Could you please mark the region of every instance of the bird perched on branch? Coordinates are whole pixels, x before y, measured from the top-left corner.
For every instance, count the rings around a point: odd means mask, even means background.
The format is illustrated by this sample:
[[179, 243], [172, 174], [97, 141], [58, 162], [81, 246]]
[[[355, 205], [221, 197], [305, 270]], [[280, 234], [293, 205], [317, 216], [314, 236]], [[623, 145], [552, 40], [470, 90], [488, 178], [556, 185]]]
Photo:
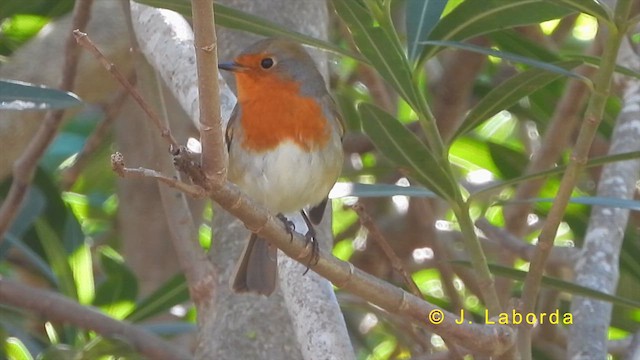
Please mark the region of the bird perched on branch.
[[[318, 224], [322, 218], [327, 201], [327, 196], [340, 173], [343, 161], [342, 141], [344, 125], [335, 104], [327, 91], [325, 83], [309, 54], [297, 43], [282, 39], [265, 39], [253, 44], [236, 57], [233, 62], [220, 64], [219, 69], [233, 71], [236, 80], [238, 101], [227, 127], [226, 136], [229, 153], [229, 179], [236, 184], [248, 195], [278, 215], [288, 227], [290, 223], [283, 214], [300, 211], [308, 226], [307, 240], [312, 241], [317, 255], [317, 246], [313, 224]], [[277, 249], [253, 233], [244, 250], [231, 281], [232, 289], [237, 292], [253, 292], [269, 296], [274, 291], [277, 277]], [[308, 206], [312, 207], [307, 214], [304, 209]]]

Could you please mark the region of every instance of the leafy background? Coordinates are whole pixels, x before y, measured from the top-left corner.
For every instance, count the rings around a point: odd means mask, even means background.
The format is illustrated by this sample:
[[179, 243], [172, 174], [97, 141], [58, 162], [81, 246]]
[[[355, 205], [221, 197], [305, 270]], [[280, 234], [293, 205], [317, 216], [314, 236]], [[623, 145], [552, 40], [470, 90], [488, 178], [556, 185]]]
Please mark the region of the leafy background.
[[[578, 65], [599, 63], [597, 58], [584, 57], [594, 42], [599, 24], [612, 20], [597, 2], [511, 0], [391, 1], [335, 1], [331, 1], [336, 24], [329, 42], [309, 38], [238, 11], [216, 5], [217, 24], [264, 35], [290, 37], [332, 52], [331, 88], [351, 130], [346, 145], [349, 160], [339, 181], [359, 184], [334, 201], [334, 254], [377, 276], [404, 286], [378, 247], [369, 240], [350, 205], [357, 201], [366, 205], [427, 299], [450, 310], [461, 305], [477, 314], [482, 313], [478, 289], [463, 276], [463, 269], [448, 279], [434, 254], [439, 246], [420, 235], [424, 225], [420, 204], [438, 204], [432, 222], [452, 249], [461, 250], [461, 216], [473, 221], [482, 216], [496, 226], [504, 227], [515, 187], [523, 181], [528, 160], [550, 125], [549, 121], [570, 80], [592, 85], [590, 79], [575, 70]], [[112, 150], [109, 140], [97, 150], [76, 182], [68, 189], [61, 190], [61, 177], [104, 114], [88, 105], [68, 120], [41, 163], [27, 201], [0, 248], [0, 275], [54, 290], [82, 304], [95, 306], [110, 316], [138, 323], [168, 338], [193, 332], [195, 317], [184, 280], [179, 274], [148, 295], [140, 296], [138, 280], [122, 254], [116, 217], [121, 199], [115, 195], [115, 177], [104, 161]], [[0, 304], [0, 338], [4, 355], [12, 359], [99, 358], [103, 356], [138, 357], [124, 339], [105, 339], [87, 330], [42, 320], [15, 308]], [[408, 329], [397, 320], [337, 290], [359, 359], [409, 358], [416, 345]], [[610, 339], [621, 339], [637, 331], [640, 319], [640, 256], [637, 214], [633, 213], [625, 237], [621, 259], [619, 293], [605, 300], [616, 303], [609, 331]], [[3, 2], [0, 6], [0, 56], [7, 58], [48, 23], [72, 10], [73, 1]], [[617, 159], [603, 157], [582, 174], [554, 243], [560, 246], [579, 246], [586, 231], [592, 205], [606, 205], [639, 209], [640, 203], [594, 197], [600, 165]], [[448, 98], [438, 91], [447, 84], [447, 62], [463, 51], [484, 58], [472, 82], [459, 86], [463, 105], [453, 116], [445, 116], [447, 108], [429, 107]], [[558, 187], [562, 168], [550, 172], [533, 206], [532, 223], [523, 237], [528, 242], [536, 238]], [[492, 273], [500, 279], [515, 279], [505, 296], [519, 296], [523, 274], [529, 263], [518, 259], [499, 267], [501, 251], [486, 245]], [[607, 145], [622, 102], [618, 93], [608, 99], [603, 123], [598, 130], [597, 143]], [[574, 294], [603, 298], [596, 292], [546, 278], [544, 286], [562, 291], [557, 305], [566, 312]], [[191, 11], [186, 1], [144, 0], [148, 4], [169, 8], [188, 15]], [[47, 98], [28, 88], [23, 98], [39, 97], [40, 101], [61, 106], [56, 97]], [[436, 350], [444, 348], [443, 340], [434, 334], [429, 344]], [[544, 348], [535, 348], [536, 359], [552, 358]], [[203, 224], [200, 242], [208, 244], [210, 230]], [[620, 67], [617, 71], [636, 78], [639, 74]], [[472, 191], [470, 201], [462, 202], [467, 195], [459, 184]], [[459, 125], [439, 122], [444, 118], [462, 121]], [[594, 147], [593, 157], [605, 155], [601, 147]], [[7, 179], [0, 188], [0, 194], [5, 194], [10, 183]], [[557, 165], [565, 165], [569, 154], [566, 150]], [[440, 127], [443, 138], [432, 135]], [[470, 265], [449, 263], [459, 269]], [[205, 220], [214, 215], [205, 209]], [[16, 95], [5, 91], [0, 96]]]

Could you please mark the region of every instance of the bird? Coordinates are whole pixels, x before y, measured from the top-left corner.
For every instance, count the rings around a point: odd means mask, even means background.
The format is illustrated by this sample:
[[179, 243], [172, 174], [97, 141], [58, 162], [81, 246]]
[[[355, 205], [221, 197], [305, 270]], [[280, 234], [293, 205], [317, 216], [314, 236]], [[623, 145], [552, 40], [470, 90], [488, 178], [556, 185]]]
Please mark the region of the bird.
[[[342, 142], [345, 131], [345, 126], [337, 107], [330, 95], [324, 80], [309, 53], [297, 42], [280, 38], [269, 38], [258, 41], [244, 50], [231, 62], [218, 64], [219, 69], [232, 72], [236, 80], [237, 102], [227, 126], [225, 136], [229, 157], [228, 178], [250, 197], [277, 215], [285, 224], [288, 231], [292, 231], [292, 224], [283, 214], [300, 212], [308, 226], [307, 239], [312, 242], [317, 256], [317, 245], [313, 225], [320, 223], [328, 198], [328, 194], [340, 175], [343, 162]], [[239, 293], [253, 293], [268, 296], [275, 290], [277, 281], [277, 249], [256, 234], [252, 233], [236, 266], [230, 282], [232, 290]]]

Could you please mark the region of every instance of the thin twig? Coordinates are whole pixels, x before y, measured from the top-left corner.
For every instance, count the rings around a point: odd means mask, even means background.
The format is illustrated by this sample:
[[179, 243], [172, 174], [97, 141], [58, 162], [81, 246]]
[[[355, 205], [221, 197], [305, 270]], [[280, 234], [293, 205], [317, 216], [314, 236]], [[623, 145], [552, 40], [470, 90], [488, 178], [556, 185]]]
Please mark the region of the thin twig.
[[213, 0], [192, 0], [192, 14], [194, 34], [194, 44], [196, 52], [196, 61], [198, 78], [199, 104], [200, 139], [202, 146], [202, 170], [207, 180], [217, 186], [222, 185], [226, 179], [227, 165], [220, 110], [220, 98], [218, 86], [218, 75], [217, 44], [213, 6]]
[[138, 168], [128, 168], [125, 166], [124, 157], [121, 153], [117, 152], [111, 155], [111, 163], [113, 171], [117, 173], [120, 177], [125, 177], [129, 176], [134, 177], [142, 177], [153, 178], [171, 187], [179, 190], [195, 198], [204, 198], [206, 195], [206, 191], [200, 186], [185, 183], [176, 178], [168, 177], [154, 170], [140, 167]]
[[0, 303], [6, 304], [38, 313], [48, 320], [70, 324], [95, 331], [105, 337], [118, 337], [124, 339], [149, 359], [183, 360], [192, 358], [192, 356], [142, 328], [125, 322], [116, 320], [90, 307], [81, 305], [65, 297], [54, 292], [35, 288], [9, 280], [3, 279], [0, 275]]
[[404, 268], [402, 261], [395, 253], [393, 249], [386, 240], [384, 236], [369, 214], [366, 211], [365, 207], [360, 202], [350, 207], [358, 214], [360, 222], [368, 231], [371, 238], [373, 238], [383, 251], [394, 269], [403, 277], [404, 281], [411, 293], [418, 297], [422, 297], [423, 296], [417, 285], [409, 274]]
[[147, 103], [142, 96], [137, 90], [118, 69], [115, 64], [109, 61], [96, 46], [91, 40], [87, 34], [74, 29], [73, 34], [78, 44], [93, 54], [107, 70], [127, 91], [131, 96], [139, 105], [149, 118], [159, 130], [162, 136], [169, 144], [171, 146], [170, 151], [174, 151], [178, 149], [179, 145], [168, 128], [164, 126], [157, 113]]
[[[21, 207], [39, 161], [57, 134], [64, 115], [64, 110], [48, 112], [42, 124], [23, 153], [15, 162], [13, 168], [13, 180], [8, 193], [0, 209], [0, 244], [4, 239], [4, 235], [17, 215]], [[63, 69], [59, 89], [69, 92], [73, 90], [80, 52], [71, 33], [65, 43]], [[79, 0], [75, 4], [72, 22], [72, 29], [84, 29], [89, 21], [91, 7], [94, 0]]]
[[[102, 106], [104, 113], [103, 117], [85, 143], [82, 149], [78, 153], [74, 162], [71, 166], [65, 169], [61, 174], [61, 188], [64, 190], [69, 190], [77, 180], [87, 163], [92, 154], [98, 149], [105, 139], [113, 122], [117, 116], [129, 95], [127, 91], [121, 90], [109, 103]], [[135, 75], [129, 76], [133, 84], [135, 81]]]

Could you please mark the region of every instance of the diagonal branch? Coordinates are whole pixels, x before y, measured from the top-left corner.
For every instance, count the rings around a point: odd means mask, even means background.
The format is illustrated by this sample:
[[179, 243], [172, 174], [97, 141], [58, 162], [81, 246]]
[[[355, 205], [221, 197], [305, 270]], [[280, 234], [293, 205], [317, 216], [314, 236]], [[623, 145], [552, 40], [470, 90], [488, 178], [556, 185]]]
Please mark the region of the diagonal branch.
[[53, 292], [34, 288], [11, 280], [3, 279], [0, 275], [0, 303], [8, 304], [22, 309], [26, 309], [37, 313], [49, 320], [73, 324], [79, 327], [95, 331], [105, 337], [119, 337], [125, 339], [139, 351], [150, 359], [169, 360], [177, 360], [192, 359], [191, 355], [181, 351], [159, 337], [137, 326], [121, 321], [116, 320], [104, 314], [93, 308], [81, 305], [63, 296]]

